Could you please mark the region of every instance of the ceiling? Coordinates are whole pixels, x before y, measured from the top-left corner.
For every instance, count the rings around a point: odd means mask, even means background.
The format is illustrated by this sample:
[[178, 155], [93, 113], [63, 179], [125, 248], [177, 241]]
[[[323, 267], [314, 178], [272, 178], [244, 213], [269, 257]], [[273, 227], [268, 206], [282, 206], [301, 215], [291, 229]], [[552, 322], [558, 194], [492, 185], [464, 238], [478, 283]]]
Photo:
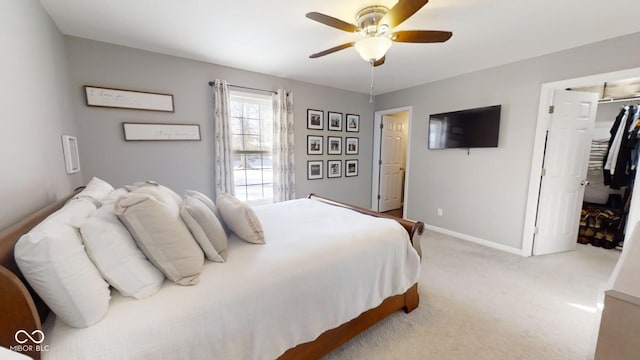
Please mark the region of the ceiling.
[[[369, 5], [393, 6], [397, 0], [328, 0], [316, 1], [282, 0], [39, 0], [64, 34], [208, 62], [306, 82], [365, 93], [369, 93], [371, 69], [352, 48], [316, 59], [308, 59], [310, 54], [357, 39], [356, 35], [331, 28], [306, 18], [306, 12], [317, 11], [354, 24], [357, 11]], [[448, 42], [440, 44], [422, 44], [394, 43], [389, 51], [384, 65], [374, 68], [375, 93], [380, 94], [591, 43], [640, 31], [640, 22], [635, 14], [640, 13], [640, 0], [432, 0], [424, 7], [395, 30], [411, 30], [416, 29], [453, 31], [453, 36]]]

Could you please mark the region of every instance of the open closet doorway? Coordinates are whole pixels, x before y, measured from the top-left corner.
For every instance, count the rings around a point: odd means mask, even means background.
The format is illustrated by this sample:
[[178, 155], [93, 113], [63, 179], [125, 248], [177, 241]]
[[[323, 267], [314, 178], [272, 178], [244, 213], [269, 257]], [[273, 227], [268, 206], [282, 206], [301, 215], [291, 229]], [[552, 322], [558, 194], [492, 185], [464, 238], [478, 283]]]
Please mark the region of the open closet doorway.
[[405, 191], [407, 187], [406, 183], [409, 159], [409, 134], [411, 119], [411, 107], [400, 108], [380, 111], [375, 112], [374, 123], [373, 168], [372, 185], [372, 209], [376, 211], [387, 212], [395, 216], [404, 217], [406, 213]]
[[[627, 219], [633, 194], [634, 176], [637, 165], [632, 156], [637, 150], [637, 137], [639, 128], [637, 125], [639, 97], [635, 92], [640, 89], [640, 78], [606, 83], [593, 89], [601, 95], [591, 143], [589, 167], [586, 180], [588, 185], [585, 189], [578, 242], [606, 248], [623, 247], [623, 236], [627, 231]], [[618, 138], [619, 142], [612, 141], [617, 137], [611, 133], [625, 135]], [[610, 161], [605, 167], [606, 160]]]
[[[577, 204], [594, 200], [596, 183], [593, 188], [585, 192], [591, 181], [587, 176], [587, 167], [589, 163], [585, 158], [584, 148], [590, 149], [595, 139], [602, 141], [609, 129], [602, 130], [610, 125], [615, 119], [611, 119], [609, 124], [598, 124], [596, 120], [596, 127], [588, 130], [589, 135], [582, 136], [581, 141], [571, 141], [562, 148], [553, 148], [549, 142], [552, 138], [554, 113], [562, 110], [555, 98], [561, 92], [572, 93], [566, 89], [597, 92], [595, 88], [601, 84], [621, 82], [629, 79], [640, 78], [640, 68], [627, 70], [544, 84], [541, 91], [541, 97], [530, 179], [529, 192], [523, 237], [522, 255], [526, 256], [553, 253], [575, 249], [578, 237], [578, 226], [581, 216], [586, 215], [575, 208]], [[567, 151], [577, 155], [570, 161], [566, 157], [564, 166], [579, 170], [581, 177], [575, 179], [583, 187], [577, 191], [567, 191], [560, 197], [550, 197], [544, 194], [545, 183], [549, 174], [549, 164], [553, 165], [553, 158], [562, 158], [557, 151]], [[622, 215], [625, 204], [620, 204], [621, 208], [620, 215], [626, 217], [626, 224], [635, 224], [640, 215], [636, 209], [640, 206], [640, 196], [630, 197], [626, 205], [626, 213]], [[638, 181], [633, 182], [633, 175], [630, 179], [629, 193], [633, 193], [633, 187], [638, 185]], [[603, 100], [600, 93], [600, 106], [605, 104], [611, 100]], [[630, 231], [627, 231], [621, 240], [626, 240]], [[559, 236], [553, 236], [562, 233], [564, 240]], [[572, 237], [571, 241], [567, 242], [567, 236]], [[552, 199], [552, 205], [546, 197]], [[640, 102], [639, 98], [631, 101]], [[563, 213], [567, 216], [556, 216]], [[600, 210], [604, 209], [605, 202]], [[624, 106], [623, 102], [618, 108]], [[565, 241], [564, 245], [559, 243]]]

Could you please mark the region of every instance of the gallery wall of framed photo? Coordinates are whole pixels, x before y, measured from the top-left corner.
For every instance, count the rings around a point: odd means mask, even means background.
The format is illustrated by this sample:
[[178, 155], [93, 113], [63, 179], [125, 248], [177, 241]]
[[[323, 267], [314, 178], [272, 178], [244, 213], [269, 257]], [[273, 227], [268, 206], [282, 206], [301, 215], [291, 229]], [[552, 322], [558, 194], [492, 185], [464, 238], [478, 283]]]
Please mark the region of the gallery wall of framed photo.
[[[358, 161], [359, 149], [360, 115], [327, 110], [307, 109], [307, 180], [342, 178], [358, 176]], [[327, 155], [329, 159], [322, 159]]]

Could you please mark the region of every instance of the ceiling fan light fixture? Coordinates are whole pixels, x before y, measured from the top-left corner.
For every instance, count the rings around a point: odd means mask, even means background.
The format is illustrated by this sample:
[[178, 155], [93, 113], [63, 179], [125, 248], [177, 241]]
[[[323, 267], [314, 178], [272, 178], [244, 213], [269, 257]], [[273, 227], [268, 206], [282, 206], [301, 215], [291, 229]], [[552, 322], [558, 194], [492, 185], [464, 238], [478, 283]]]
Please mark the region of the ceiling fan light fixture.
[[354, 46], [359, 55], [367, 62], [374, 61], [378, 60], [383, 57], [392, 45], [392, 41], [388, 37], [384, 36], [368, 36], [356, 41]]
[[364, 60], [371, 64], [371, 69], [384, 64], [386, 54], [393, 42], [406, 43], [441, 43], [451, 39], [452, 33], [448, 31], [420, 30], [399, 31], [391, 32], [395, 28], [413, 15], [427, 4], [429, 0], [395, 0], [396, 4], [391, 8], [378, 5], [368, 6], [357, 12], [355, 24], [347, 22], [331, 16], [316, 12], [307, 13], [306, 17], [320, 23], [340, 30], [359, 35], [359, 40], [350, 42], [310, 55], [309, 58], [317, 58], [353, 47]]

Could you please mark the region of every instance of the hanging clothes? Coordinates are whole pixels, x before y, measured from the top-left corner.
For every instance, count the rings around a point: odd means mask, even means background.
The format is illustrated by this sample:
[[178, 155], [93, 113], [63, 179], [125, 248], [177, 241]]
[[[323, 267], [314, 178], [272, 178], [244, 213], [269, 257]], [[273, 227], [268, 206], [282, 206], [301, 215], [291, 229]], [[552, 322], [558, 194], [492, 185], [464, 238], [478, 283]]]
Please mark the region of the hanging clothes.
[[603, 161], [603, 167], [604, 185], [611, 185], [611, 165], [614, 156], [613, 153], [616, 152], [616, 158], [619, 147], [619, 143], [618, 130], [620, 129], [620, 125], [623, 124], [628, 116], [628, 107], [623, 107], [618, 115], [615, 120], [610, 131], [610, 136], [608, 148], [607, 153]]
[[[631, 139], [630, 134], [637, 120], [637, 107], [630, 105], [625, 128], [622, 134], [620, 145], [616, 161], [612, 163], [612, 167], [611, 171], [612, 177], [612, 185], [619, 182], [623, 182], [624, 178], [627, 173], [627, 168], [630, 157], [631, 148], [630, 143]], [[613, 179], [619, 179], [617, 181]]]
[[610, 147], [604, 165], [604, 176], [605, 184], [609, 185], [612, 189], [620, 189], [621, 186], [625, 186], [629, 184], [630, 180], [629, 176], [632, 172], [632, 153], [637, 144], [637, 137], [638, 131], [636, 131], [638, 119], [640, 115], [639, 107], [635, 106], [625, 106], [617, 118], [610, 132], [614, 136], [610, 143]]
[[634, 124], [632, 124], [633, 128], [629, 136], [630, 139], [629, 146], [631, 148], [629, 168], [630, 182], [632, 183], [634, 180], [637, 167], [640, 156], [640, 141], [638, 137], [640, 132], [640, 104], [636, 108], [636, 112], [634, 118]]

